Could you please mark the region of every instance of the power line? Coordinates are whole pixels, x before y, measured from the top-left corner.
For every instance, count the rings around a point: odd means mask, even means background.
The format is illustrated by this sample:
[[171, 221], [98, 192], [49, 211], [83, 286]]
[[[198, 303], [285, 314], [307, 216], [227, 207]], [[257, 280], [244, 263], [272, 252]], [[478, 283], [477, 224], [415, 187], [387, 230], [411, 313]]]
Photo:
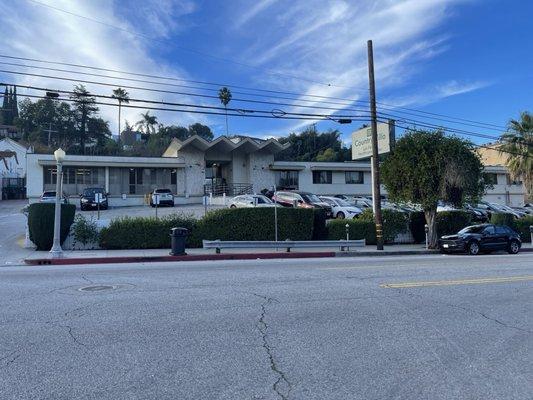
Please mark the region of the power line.
[[185, 51], [205, 57], [207, 57], [220, 62], [230, 63], [248, 68], [265, 72], [270, 75], [274, 75], [307, 82], [329, 87], [344, 87], [305, 78], [268, 69], [255, 66], [245, 63], [217, 56], [181, 46], [177, 46], [168, 40], [155, 38], [148, 35], [137, 32], [102, 21], [66, 10], [35, 0], [26, 0], [28, 1], [41, 6], [60, 12], [83, 19], [115, 29], [122, 31], [135, 36], [146, 38], [153, 41], [157, 41], [168, 45], [169, 41], [175, 47], [181, 50]]

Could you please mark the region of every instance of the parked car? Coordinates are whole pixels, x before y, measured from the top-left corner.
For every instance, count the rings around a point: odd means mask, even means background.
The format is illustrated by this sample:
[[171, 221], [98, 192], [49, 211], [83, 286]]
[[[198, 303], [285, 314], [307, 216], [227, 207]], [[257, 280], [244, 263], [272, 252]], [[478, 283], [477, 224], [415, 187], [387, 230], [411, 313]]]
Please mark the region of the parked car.
[[324, 209], [326, 213], [326, 218], [332, 218], [333, 215], [331, 206], [329, 204], [322, 201], [320, 199], [317, 195], [308, 192], [292, 191], [278, 191], [274, 194], [273, 198], [275, 201], [283, 206], [288, 207], [317, 208]]
[[366, 197], [354, 197], [353, 200], [353, 204], [357, 207], [364, 210], [364, 209], [368, 208], [372, 209], [373, 208], [372, 199], [370, 199]]
[[159, 198], [159, 202], [158, 206], [165, 205], [169, 205], [167, 206], [174, 207], [175, 205], [174, 196], [171, 191], [170, 189], [166, 189], [162, 188], [163, 189], [154, 189], [152, 193], [150, 195], [150, 206], [155, 207], [157, 202], [156, 200], [156, 196], [160, 197]]
[[465, 204], [464, 209], [470, 213], [472, 217], [472, 221], [475, 222], [483, 223], [488, 222], [490, 218], [489, 217], [490, 214], [486, 211], [481, 209], [476, 208], [469, 204]]
[[465, 252], [471, 255], [476, 255], [482, 252], [489, 252], [499, 250], [505, 250], [512, 254], [518, 253], [521, 247], [521, 240], [519, 234], [507, 226], [501, 225], [483, 224], [466, 227], [454, 235], [442, 236], [439, 241], [439, 247], [442, 252]]
[[[56, 199], [56, 191], [44, 191], [40, 198], [39, 202], [42, 203], [55, 203]], [[63, 204], [67, 204], [69, 203], [68, 198], [64, 192], [63, 191], [61, 198], [62, 205]]]
[[[98, 187], [88, 188], [84, 189], [80, 196], [80, 209], [83, 210], [96, 209], [99, 207], [102, 211], [108, 209], [108, 205], [107, 194], [104, 188]], [[99, 201], [96, 201], [96, 194], [100, 194], [100, 198]]]
[[351, 218], [355, 218], [360, 215], [363, 211], [359, 208], [354, 206], [348, 202], [340, 198], [335, 197], [323, 196], [319, 196], [319, 199], [324, 202], [329, 204], [331, 206], [332, 210], [333, 217], [338, 219]]
[[229, 208], [238, 208], [259, 207], [275, 207], [276, 205], [269, 198], [264, 195], [241, 195], [234, 197], [230, 203]]

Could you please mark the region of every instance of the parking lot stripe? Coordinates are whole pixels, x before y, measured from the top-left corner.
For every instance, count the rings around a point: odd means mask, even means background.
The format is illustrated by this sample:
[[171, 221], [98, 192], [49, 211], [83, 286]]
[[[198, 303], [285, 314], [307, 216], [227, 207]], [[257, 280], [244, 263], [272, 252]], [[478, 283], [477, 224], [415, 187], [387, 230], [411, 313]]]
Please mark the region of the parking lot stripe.
[[477, 279], [448, 280], [436, 281], [403, 282], [405, 283], [390, 283], [378, 285], [381, 287], [384, 288], [403, 288], [422, 287], [437, 286], [460, 285], [481, 284], [502, 283], [511, 282], [528, 281], [533, 280], [533, 275], [527, 275], [525, 276], [503, 277], [477, 278]]

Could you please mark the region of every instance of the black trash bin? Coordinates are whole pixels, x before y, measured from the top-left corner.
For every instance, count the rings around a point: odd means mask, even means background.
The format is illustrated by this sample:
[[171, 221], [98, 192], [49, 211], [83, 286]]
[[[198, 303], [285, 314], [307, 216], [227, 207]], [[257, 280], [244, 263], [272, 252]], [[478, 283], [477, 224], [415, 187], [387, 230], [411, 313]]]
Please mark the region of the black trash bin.
[[186, 255], [185, 248], [186, 239], [189, 234], [188, 229], [179, 227], [173, 229], [172, 227], [170, 237], [171, 235], [171, 248], [170, 255], [176, 256], [177, 255]]

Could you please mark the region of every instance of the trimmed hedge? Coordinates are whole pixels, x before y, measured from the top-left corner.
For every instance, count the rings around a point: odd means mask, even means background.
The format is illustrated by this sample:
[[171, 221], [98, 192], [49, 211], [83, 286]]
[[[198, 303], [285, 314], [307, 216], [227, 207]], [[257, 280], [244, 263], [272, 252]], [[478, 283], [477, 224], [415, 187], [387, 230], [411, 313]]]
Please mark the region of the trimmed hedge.
[[533, 226], [533, 216], [527, 216], [520, 219], [515, 220], [514, 223], [513, 229], [515, 229], [520, 235], [523, 242], [531, 242], [531, 239], [530, 226]]
[[463, 228], [472, 224], [472, 218], [470, 213], [466, 211], [456, 210], [458, 211], [446, 211], [437, 213], [436, 219], [436, 223], [437, 231], [439, 236], [455, 234]]
[[358, 219], [347, 219], [343, 220], [332, 220], [328, 225], [328, 240], [346, 240], [346, 224], [349, 224], [349, 236], [350, 240], [365, 239], [367, 244], [376, 244], [376, 238], [375, 225], [373, 221], [370, 221]]
[[326, 212], [322, 209], [314, 209], [313, 233], [312, 240], [323, 240], [327, 239], [328, 235], [328, 229], [326, 225]]
[[[191, 238], [191, 245], [201, 247], [203, 240], [218, 240], [267, 241], [275, 239], [274, 226], [274, 208], [238, 208], [234, 209], [222, 209], [209, 212], [205, 217], [198, 222]], [[278, 240], [282, 241], [286, 239], [297, 240], [309, 240], [313, 238], [314, 225], [315, 219], [319, 225], [317, 229], [321, 229], [321, 217], [315, 217], [313, 209], [293, 208], [278, 208]]]
[[[175, 214], [157, 219], [154, 217], [138, 217], [134, 218], [126, 217], [113, 220], [108, 227], [104, 227], [100, 232], [99, 243], [100, 247], [107, 249], [139, 249], [162, 248], [170, 248], [171, 241], [170, 236], [170, 229], [174, 227], [184, 227], [194, 232], [197, 222], [193, 217]], [[187, 240], [187, 244], [190, 248], [191, 242], [191, 235]]]
[[[38, 250], [50, 250], [53, 244], [54, 225], [55, 213], [55, 204], [47, 203], [34, 203], [29, 206], [28, 211], [28, 224], [30, 240], [35, 244]], [[71, 226], [74, 220], [76, 206], [71, 204], [61, 204], [61, 218], [60, 241], [62, 245], [68, 235]]]
[[514, 228], [515, 224], [515, 217], [513, 214], [507, 213], [493, 213], [490, 218], [490, 222], [495, 225], [506, 225], [512, 228]]
[[[383, 225], [383, 233], [384, 241], [388, 243], [393, 242], [397, 235], [408, 231], [408, 216], [406, 213], [389, 209], [382, 209]], [[370, 209], [366, 209], [359, 215], [358, 220], [368, 222], [374, 223], [373, 211]]]
[[425, 223], [426, 225], [425, 215], [423, 211], [414, 211], [409, 214], [409, 219], [408, 223], [409, 229], [414, 239], [415, 243], [425, 243]]

